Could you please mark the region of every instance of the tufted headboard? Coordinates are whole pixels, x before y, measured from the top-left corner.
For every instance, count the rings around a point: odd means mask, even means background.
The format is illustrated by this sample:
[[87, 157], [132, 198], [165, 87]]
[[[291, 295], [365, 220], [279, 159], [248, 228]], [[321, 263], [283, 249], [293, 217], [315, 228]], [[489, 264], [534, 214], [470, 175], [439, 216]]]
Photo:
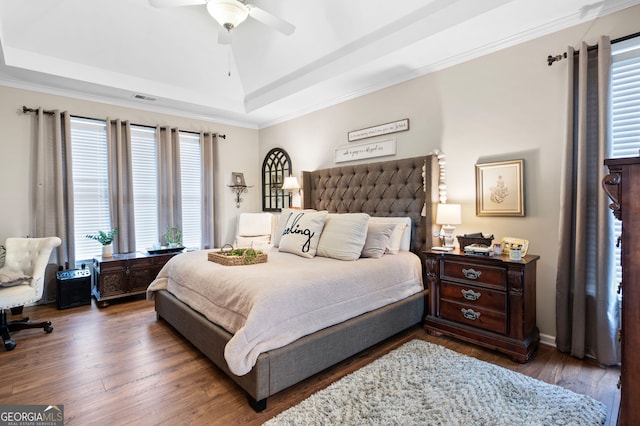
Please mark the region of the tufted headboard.
[[[411, 217], [412, 222], [412, 231], [411, 250], [416, 252], [423, 248], [432, 246], [432, 231], [433, 217], [438, 196], [438, 160], [436, 155], [418, 157], [380, 162], [337, 167], [309, 172], [303, 172], [303, 199], [304, 207], [338, 213], [350, 213], [363, 212], [373, 216]], [[421, 216], [426, 195], [427, 200], [426, 217]], [[423, 188], [423, 165], [426, 172], [425, 186]]]

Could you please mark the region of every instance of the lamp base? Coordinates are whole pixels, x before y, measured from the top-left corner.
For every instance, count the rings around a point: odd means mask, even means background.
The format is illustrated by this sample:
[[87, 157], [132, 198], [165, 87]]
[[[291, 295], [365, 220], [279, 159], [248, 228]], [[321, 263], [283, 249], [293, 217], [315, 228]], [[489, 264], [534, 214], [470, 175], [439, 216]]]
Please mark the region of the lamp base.
[[455, 226], [447, 225], [443, 225], [441, 229], [440, 235], [443, 239], [443, 246], [446, 247], [451, 247], [451, 248], [455, 247], [455, 235], [454, 237]]

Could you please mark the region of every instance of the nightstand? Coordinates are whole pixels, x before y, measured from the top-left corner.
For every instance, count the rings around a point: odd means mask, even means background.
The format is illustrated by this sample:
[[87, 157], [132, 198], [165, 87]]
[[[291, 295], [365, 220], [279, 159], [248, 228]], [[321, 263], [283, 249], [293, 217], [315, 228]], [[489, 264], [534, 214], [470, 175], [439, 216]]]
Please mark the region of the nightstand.
[[467, 255], [457, 251], [445, 253], [427, 250], [421, 253], [425, 269], [426, 283], [429, 289], [429, 309], [423, 325], [429, 333], [437, 336], [446, 335], [482, 346], [500, 351], [512, 357], [515, 361], [523, 363], [529, 359], [537, 347], [539, 340], [539, 332], [536, 325], [536, 263], [540, 256], [528, 254], [519, 261], [511, 261], [508, 255], [489, 256]]

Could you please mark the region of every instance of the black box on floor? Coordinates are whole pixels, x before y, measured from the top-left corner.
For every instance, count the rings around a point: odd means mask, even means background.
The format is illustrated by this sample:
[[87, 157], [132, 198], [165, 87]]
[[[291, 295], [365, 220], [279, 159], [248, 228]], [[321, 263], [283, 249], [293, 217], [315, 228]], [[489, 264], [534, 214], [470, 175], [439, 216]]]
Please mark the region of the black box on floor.
[[89, 268], [62, 271], [56, 272], [56, 295], [58, 309], [64, 309], [78, 306], [91, 304], [91, 273]]

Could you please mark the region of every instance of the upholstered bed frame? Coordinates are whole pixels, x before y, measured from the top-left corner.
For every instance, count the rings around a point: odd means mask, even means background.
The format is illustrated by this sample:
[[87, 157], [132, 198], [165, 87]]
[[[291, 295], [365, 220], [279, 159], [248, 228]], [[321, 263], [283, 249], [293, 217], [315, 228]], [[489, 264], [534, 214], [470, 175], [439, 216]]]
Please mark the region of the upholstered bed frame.
[[[244, 376], [237, 376], [230, 372], [224, 358], [224, 348], [232, 335], [180, 301], [167, 291], [159, 291], [154, 298], [157, 316], [170, 324], [248, 393], [250, 405], [258, 412], [266, 408], [266, 398], [422, 321], [424, 315], [426, 290], [408, 298], [309, 335], [283, 347], [260, 354], [252, 370]], [[431, 246], [433, 205], [437, 199], [438, 183], [437, 157], [431, 156], [339, 167], [303, 173], [304, 207], [341, 213], [364, 212], [372, 216], [407, 216], [412, 218], [412, 251], [418, 251], [425, 246]], [[427, 201], [424, 218], [421, 214], [425, 201], [425, 192]], [[426, 173], [426, 180], [423, 188], [423, 166]]]

